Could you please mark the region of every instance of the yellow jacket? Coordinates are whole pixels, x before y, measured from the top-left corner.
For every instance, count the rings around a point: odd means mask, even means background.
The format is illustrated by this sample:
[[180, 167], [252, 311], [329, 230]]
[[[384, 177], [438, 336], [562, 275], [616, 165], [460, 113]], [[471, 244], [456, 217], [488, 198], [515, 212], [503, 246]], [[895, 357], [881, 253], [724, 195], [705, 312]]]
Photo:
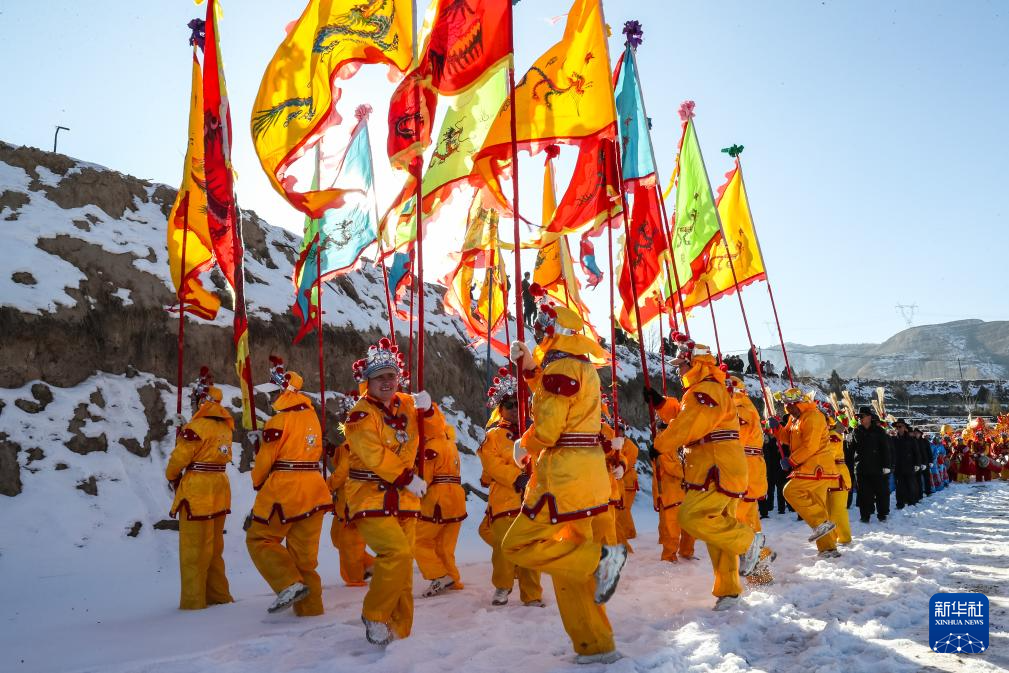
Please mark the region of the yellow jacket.
[[685, 488], [704, 491], [713, 488], [731, 497], [743, 498], [747, 489], [747, 468], [744, 453], [739, 438], [739, 424], [735, 406], [725, 385], [725, 375], [710, 356], [698, 356], [690, 370], [683, 376], [684, 394], [679, 413], [656, 439], [655, 448], [660, 454], [674, 454], [680, 447], [684, 447], [685, 469], [684, 480]]
[[743, 500], [752, 502], [766, 497], [768, 487], [766, 465], [763, 454], [763, 433], [759, 413], [749, 397], [745, 392], [739, 392], [732, 395], [740, 425], [740, 440], [744, 448], [748, 472], [748, 483], [746, 495]]
[[532, 519], [546, 506], [552, 523], [594, 516], [607, 511], [610, 492], [610, 481], [603, 452], [600, 447], [601, 413], [600, 386], [598, 374], [588, 359], [558, 351], [550, 351], [544, 359], [542, 372], [533, 389], [532, 411], [535, 421], [522, 438], [523, 445], [534, 462], [533, 473], [527, 488], [523, 512]]
[[281, 394], [273, 406], [277, 413], [265, 424], [261, 446], [256, 456], [251, 475], [253, 486], [257, 493], [252, 512], [253, 519], [267, 524], [275, 512], [284, 523], [305, 518], [317, 512], [331, 510], [333, 506], [331, 494], [320, 472], [320, 461], [324, 452], [319, 419], [309, 399], [301, 393], [289, 390]]
[[466, 518], [466, 494], [461, 484], [459, 451], [456, 444], [454, 428], [448, 426], [440, 409], [434, 404], [434, 414], [430, 422], [432, 429], [429, 435], [425, 435], [424, 464], [423, 478], [428, 484], [428, 489], [421, 503], [420, 519], [436, 523], [450, 523], [462, 521]]
[[335, 517], [342, 522], [348, 522], [346, 486], [349, 474], [350, 452], [349, 444], [344, 441], [336, 451], [334, 458], [334, 467], [327, 480], [327, 485], [333, 495]]
[[838, 475], [832, 450], [828, 442], [829, 432], [826, 419], [813, 402], [800, 402], [795, 405], [800, 411], [799, 416], [791, 418], [789, 424], [780, 435], [790, 449], [789, 461], [793, 468], [790, 478], [818, 479], [836, 480]]
[[476, 453], [481, 461], [483, 469], [481, 480], [489, 486], [489, 492], [487, 514], [494, 520], [501, 517], [515, 516], [520, 512], [522, 503], [522, 493], [515, 492], [514, 483], [522, 471], [514, 462], [513, 453], [514, 441], [518, 438], [517, 427], [502, 421], [488, 430], [484, 442]]
[[609, 503], [618, 508], [623, 508], [623, 482], [617, 480], [612, 471], [619, 465], [623, 467], [626, 475], [628, 465], [622, 450], [618, 451], [612, 450], [611, 441], [615, 436], [614, 430], [608, 422], [602, 421], [600, 434], [602, 446], [605, 454], [610, 486], [609, 497]]
[[851, 489], [851, 478], [850, 471], [845, 461], [843, 435], [835, 429], [830, 429], [829, 432], [828, 442], [831, 449], [836, 471], [838, 472], [838, 487], [829, 490], [836, 490], [847, 491]]
[[231, 494], [229, 481], [225, 470], [232, 457], [232, 439], [234, 424], [231, 414], [217, 402], [207, 401], [202, 405], [189, 423], [183, 428], [176, 441], [176, 445], [169, 458], [165, 473], [167, 480], [176, 484], [175, 495], [170, 514], [174, 519], [180, 509], [185, 508], [189, 519], [196, 520], [212, 519], [230, 513]]
[[630, 438], [625, 437], [622, 453], [626, 466], [626, 470], [622, 479], [624, 504], [626, 505], [627, 493], [631, 492], [635, 492], [639, 490], [637, 467], [639, 448]]
[[[681, 504], [685, 495], [683, 482], [684, 474], [683, 460], [678, 450], [676, 453], [661, 454], [652, 463], [654, 477], [652, 486], [653, 506], [656, 512], [677, 506]], [[679, 400], [670, 396], [659, 410], [660, 416], [664, 422], [668, 423], [679, 414], [680, 408]]]
[[[385, 516], [418, 517], [420, 513], [420, 500], [404, 488], [413, 478], [419, 443], [418, 414], [411, 395], [397, 392], [388, 409], [378, 401], [367, 396], [360, 399], [350, 412], [343, 431], [350, 447], [349, 478], [346, 488], [350, 518]], [[425, 413], [425, 435], [431, 437], [438, 428], [429, 421], [436, 415], [432, 408]]]

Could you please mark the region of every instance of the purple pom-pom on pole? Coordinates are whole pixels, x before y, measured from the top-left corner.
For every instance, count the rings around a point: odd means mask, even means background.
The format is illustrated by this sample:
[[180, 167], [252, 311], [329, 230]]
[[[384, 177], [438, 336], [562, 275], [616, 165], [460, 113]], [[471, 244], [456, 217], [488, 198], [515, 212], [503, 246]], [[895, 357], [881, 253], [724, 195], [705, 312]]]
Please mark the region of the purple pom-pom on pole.
[[205, 20], [197, 18], [190, 21], [186, 26], [192, 31], [189, 40], [189, 46], [197, 45], [202, 51], [205, 47]]
[[626, 37], [626, 44], [635, 49], [643, 43], [643, 30], [640, 22], [636, 20], [630, 20], [625, 22], [623, 29], [623, 32]]

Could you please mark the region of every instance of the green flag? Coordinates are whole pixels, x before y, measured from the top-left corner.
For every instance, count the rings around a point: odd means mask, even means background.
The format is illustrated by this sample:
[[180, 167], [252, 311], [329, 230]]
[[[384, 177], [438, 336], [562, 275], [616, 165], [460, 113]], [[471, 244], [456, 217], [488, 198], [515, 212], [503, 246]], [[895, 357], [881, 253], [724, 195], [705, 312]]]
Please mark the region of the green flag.
[[480, 85], [454, 98], [445, 116], [435, 148], [423, 178], [424, 210], [429, 213], [437, 200], [443, 200], [453, 185], [470, 176], [473, 168], [473, 156], [481, 149], [492, 124], [508, 96], [507, 69], [504, 64]]
[[675, 220], [672, 244], [672, 255], [684, 294], [688, 296], [694, 283], [706, 267], [711, 248], [720, 230], [716, 207], [708, 178], [706, 174], [692, 119], [685, 126], [678, 162], [678, 181], [676, 191]]

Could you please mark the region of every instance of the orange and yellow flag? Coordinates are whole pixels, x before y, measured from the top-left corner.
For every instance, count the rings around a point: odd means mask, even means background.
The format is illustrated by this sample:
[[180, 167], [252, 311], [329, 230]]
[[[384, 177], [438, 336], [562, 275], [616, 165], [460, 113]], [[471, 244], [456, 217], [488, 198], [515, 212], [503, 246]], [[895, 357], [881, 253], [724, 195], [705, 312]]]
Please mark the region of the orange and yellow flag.
[[717, 207], [731, 258], [731, 267], [721, 233], [716, 235], [714, 244], [708, 248], [709, 254], [704, 269], [690, 293], [683, 301], [686, 309], [707, 305], [709, 292], [712, 300], [735, 291], [736, 280], [740, 287], [766, 278], [764, 263], [758, 246], [738, 159], [736, 165], [726, 176], [728, 182], [719, 189]]
[[385, 63], [402, 72], [409, 67], [413, 53], [413, 21], [412, 0], [310, 0], [301, 16], [290, 29], [265, 70], [253, 108], [251, 128], [255, 149], [262, 165], [274, 188], [294, 206], [312, 217], [320, 217], [327, 208], [338, 206], [343, 198], [340, 189], [315, 190], [300, 186], [292, 167], [314, 144], [328, 127], [342, 120], [334, 108], [342, 93], [335, 81], [351, 77], [363, 63]]
[[[180, 301], [184, 301], [186, 311], [209, 320], [215, 317], [221, 304], [219, 297], [204, 289], [198, 275], [214, 266], [214, 258], [208, 224], [204, 169], [203, 82], [201, 68], [194, 45], [192, 76], [192, 89], [188, 131], [189, 135], [182, 182], [168, 220], [167, 244], [171, 277]], [[185, 255], [183, 261], [183, 241], [185, 237]]]

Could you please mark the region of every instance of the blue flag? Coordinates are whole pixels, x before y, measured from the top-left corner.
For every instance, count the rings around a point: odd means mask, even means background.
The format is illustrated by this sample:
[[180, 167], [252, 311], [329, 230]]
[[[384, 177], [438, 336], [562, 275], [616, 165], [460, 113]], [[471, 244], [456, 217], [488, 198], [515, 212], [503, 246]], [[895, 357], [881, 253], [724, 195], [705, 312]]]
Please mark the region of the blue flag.
[[[344, 203], [341, 207], [327, 210], [320, 219], [306, 219], [305, 233], [300, 254], [293, 273], [297, 292], [293, 312], [301, 321], [301, 328], [294, 341], [296, 343], [312, 330], [317, 319], [318, 304], [317, 287], [321, 272], [321, 282], [354, 268], [365, 249], [376, 241], [377, 237], [373, 168], [366, 114], [360, 114], [358, 123], [353, 130], [346, 152], [336, 169], [334, 177], [326, 188], [338, 188], [347, 191]], [[319, 167], [317, 166], [314, 186], [320, 182]]]
[[645, 113], [644, 103], [632, 48], [629, 44], [622, 56], [616, 91], [616, 105], [621, 146], [622, 173], [625, 181], [640, 179], [654, 174], [656, 169], [653, 160], [650, 137], [650, 125]]

